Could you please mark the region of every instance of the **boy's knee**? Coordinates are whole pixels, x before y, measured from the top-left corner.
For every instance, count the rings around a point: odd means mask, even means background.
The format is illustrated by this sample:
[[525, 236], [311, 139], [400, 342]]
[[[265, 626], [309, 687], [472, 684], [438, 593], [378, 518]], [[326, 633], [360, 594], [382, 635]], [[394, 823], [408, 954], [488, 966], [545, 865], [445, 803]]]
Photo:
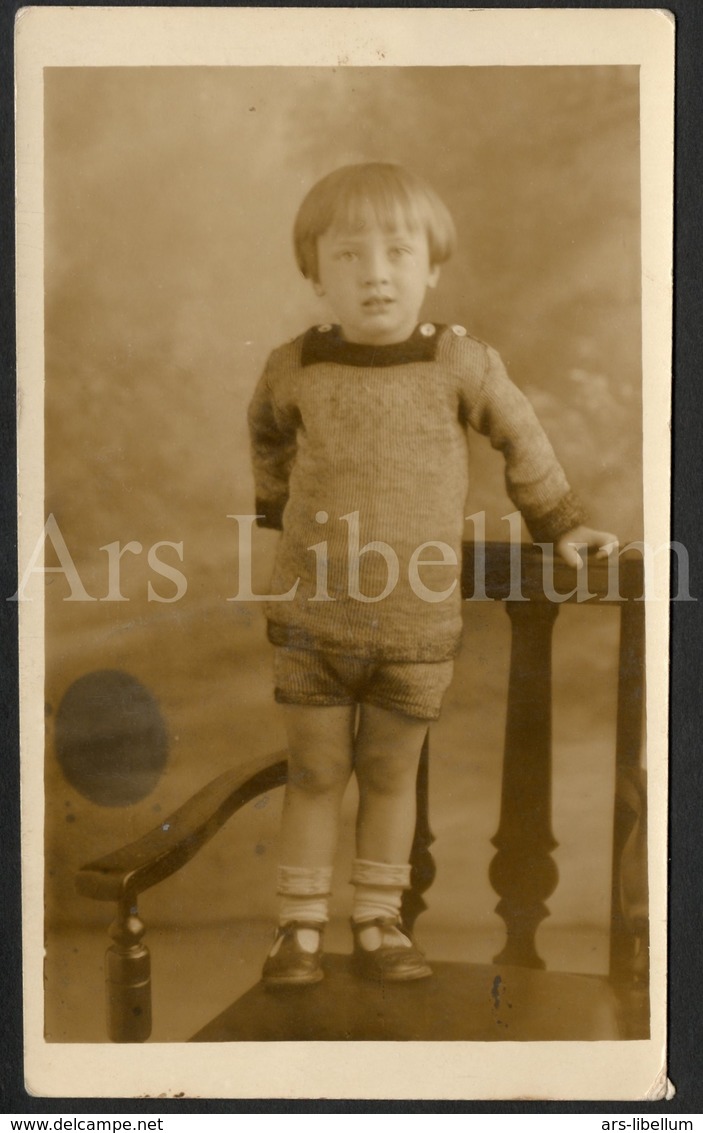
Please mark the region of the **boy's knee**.
[[318, 763], [300, 763], [292, 765], [289, 769], [289, 783], [291, 787], [311, 796], [318, 796], [344, 789], [351, 774], [351, 769], [347, 762], [340, 760], [327, 761]]
[[357, 769], [357, 775], [361, 789], [370, 790], [377, 794], [393, 796], [406, 790], [409, 784], [414, 783], [417, 769], [415, 761], [401, 756], [386, 755], [367, 758], [359, 762]]

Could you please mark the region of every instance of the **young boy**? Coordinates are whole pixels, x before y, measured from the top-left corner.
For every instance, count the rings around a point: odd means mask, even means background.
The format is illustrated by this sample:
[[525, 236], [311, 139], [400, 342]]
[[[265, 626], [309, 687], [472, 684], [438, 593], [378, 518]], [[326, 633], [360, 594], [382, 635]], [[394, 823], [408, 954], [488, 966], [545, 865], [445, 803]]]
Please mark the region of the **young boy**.
[[401, 897], [409, 882], [417, 765], [428, 722], [438, 718], [461, 635], [460, 555], [468, 474], [468, 428], [484, 433], [505, 456], [507, 489], [536, 541], [553, 541], [567, 563], [582, 565], [574, 543], [605, 549], [615, 536], [583, 527], [583, 516], [550, 445], [527, 400], [510, 381], [496, 352], [459, 327], [417, 322], [427, 287], [434, 287], [456, 240], [448, 209], [429, 186], [399, 166], [373, 163], [340, 168], [314, 186], [300, 208], [293, 230], [298, 266], [339, 322], [316, 327], [271, 353], [249, 409], [259, 525], [282, 529], [267, 612], [269, 638], [275, 647], [276, 700], [285, 707], [290, 772], [283, 807], [281, 861], [278, 872], [279, 929], [263, 970], [264, 983], [271, 987], [312, 984], [324, 977], [321, 959], [341, 801], [353, 771], [359, 787], [352, 921], [355, 970], [366, 978], [399, 981], [429, 977], [431, 968], [400, 923]]

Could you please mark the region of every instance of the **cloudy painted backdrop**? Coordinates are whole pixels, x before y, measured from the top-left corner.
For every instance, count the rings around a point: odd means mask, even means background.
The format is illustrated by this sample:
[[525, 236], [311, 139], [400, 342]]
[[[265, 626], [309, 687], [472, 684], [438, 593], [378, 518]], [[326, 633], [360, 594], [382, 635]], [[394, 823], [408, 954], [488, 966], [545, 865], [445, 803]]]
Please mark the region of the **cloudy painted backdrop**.
[[[460, 248], [424, 309], [427, 318], [461, 323], [499, 349], [515, 381], [529, 393], [594, 523], [635, 539], [641, 532], [638, 78], [636, 68], [597, 67], [373, 68], [83, 68], [45, 71], [46, 423], [46, 495], [88, 594], [98, 600], [109, 594], [106, 544], [139, 542], [144, 550], [122, 558], [119, 601], [65, 602], [69, 587], [54, 574], [47, 589], [47, 770], [48, 924], [57, 941], [76, 924], [109, 920], [109, 911], [74, 897], [72, 873], [78, 863], [137, 835], [198, 786], [248, 753], [274, 747], [283, 739], [270, 699], [269, 660], [260, 610], [226, 601], [237, 589], [235, 526], [226, 515], [253, 509], [245, 423], [245, 407], [269, 349], [328, 314], [295, 269], [290, 234], [297, 205], [315, 180], [344, 162], [392, 159], [431, 179], [456, 218]], [[472, 928], [491, 921], [494, 898], [484, 877], [496, 820], [508, 634], [503, 611], [474, 608], [437, 752], [433, 809], [440, 865], [434, 916]], [[582, 854], [606, 838], [610, 819], [599, 792], [609, 773], [615, 630], [610, 610], [576, 621], [583, 611], [562, 611], [558, 633], [556, 824], [563, 883], [552, 904], [556, 920], [596, 923], [608, 905], [601, 893], [608, 847], [589, 865]], [[67, 782], [56, 757], [52, 722], [73, 680], [99, 669], [121, 669], [139, 679], [157, 699], [169, 742], [166, 769], [158, 784], [128, 806], [98, 803]], [[233, 845], [222, 834], [187, 879], [172, 879], [149, 911], [152, 925], [270, 914], [278, 805], [243, 818], [244, 858], [232, 866]], [[486, 508], [489, 538], [506, 537], [501, 460], [477, 437], [468, 512]], [[187, 577], [188, 592], [176, 603], [148, 601], [148, 583], [169, 598], [175, 587], [148, 567], [147, 551], [158, 540], [183, 544], [183, 563], [167, 548], [161, 554]], [[276, 536], [260, 531], [255, 546], [255, 576], [265, 586]], [[466, 894], [456, 908], [455, 885], [467, 868]], [[48, 992], [55, 1009], [61, 998], [56, 980]]]

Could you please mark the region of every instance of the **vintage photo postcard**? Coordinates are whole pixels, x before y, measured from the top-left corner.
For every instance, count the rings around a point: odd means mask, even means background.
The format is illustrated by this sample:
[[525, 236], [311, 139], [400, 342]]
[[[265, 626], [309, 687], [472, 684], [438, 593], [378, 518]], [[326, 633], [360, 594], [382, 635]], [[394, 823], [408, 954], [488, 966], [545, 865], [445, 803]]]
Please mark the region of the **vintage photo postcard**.
[[[666, 1096], [666, 842], [673, 81], [673, 18], [659, 10], [27, 8], [16, 18], [17, 94], [20, 577], [25, 1041], [26, 1088], [44, 1096], [429, 1099], [659, 1099]], [[685, 547], [677, 547], [679, 602], [688, 600]]]

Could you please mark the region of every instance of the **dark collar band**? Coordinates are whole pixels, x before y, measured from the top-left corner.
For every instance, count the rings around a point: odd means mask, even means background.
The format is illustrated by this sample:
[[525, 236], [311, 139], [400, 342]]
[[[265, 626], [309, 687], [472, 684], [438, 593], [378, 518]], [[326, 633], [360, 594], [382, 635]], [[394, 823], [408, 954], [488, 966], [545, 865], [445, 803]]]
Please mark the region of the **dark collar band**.
[[[377, 346], [349, 342], [344, 339], [339, 326], [310, 328], [304, 335], [301, 360], [303, 366], [327, 362], [368, 368], [400, 365], [421, 361], [434, 361], [437, 343], [441, 327], [435, 324], [425, 324], [415, 329], [412, 335], [404, 342]], [[432, 326], [433, 334], [427, 334], [426, 329]]]

